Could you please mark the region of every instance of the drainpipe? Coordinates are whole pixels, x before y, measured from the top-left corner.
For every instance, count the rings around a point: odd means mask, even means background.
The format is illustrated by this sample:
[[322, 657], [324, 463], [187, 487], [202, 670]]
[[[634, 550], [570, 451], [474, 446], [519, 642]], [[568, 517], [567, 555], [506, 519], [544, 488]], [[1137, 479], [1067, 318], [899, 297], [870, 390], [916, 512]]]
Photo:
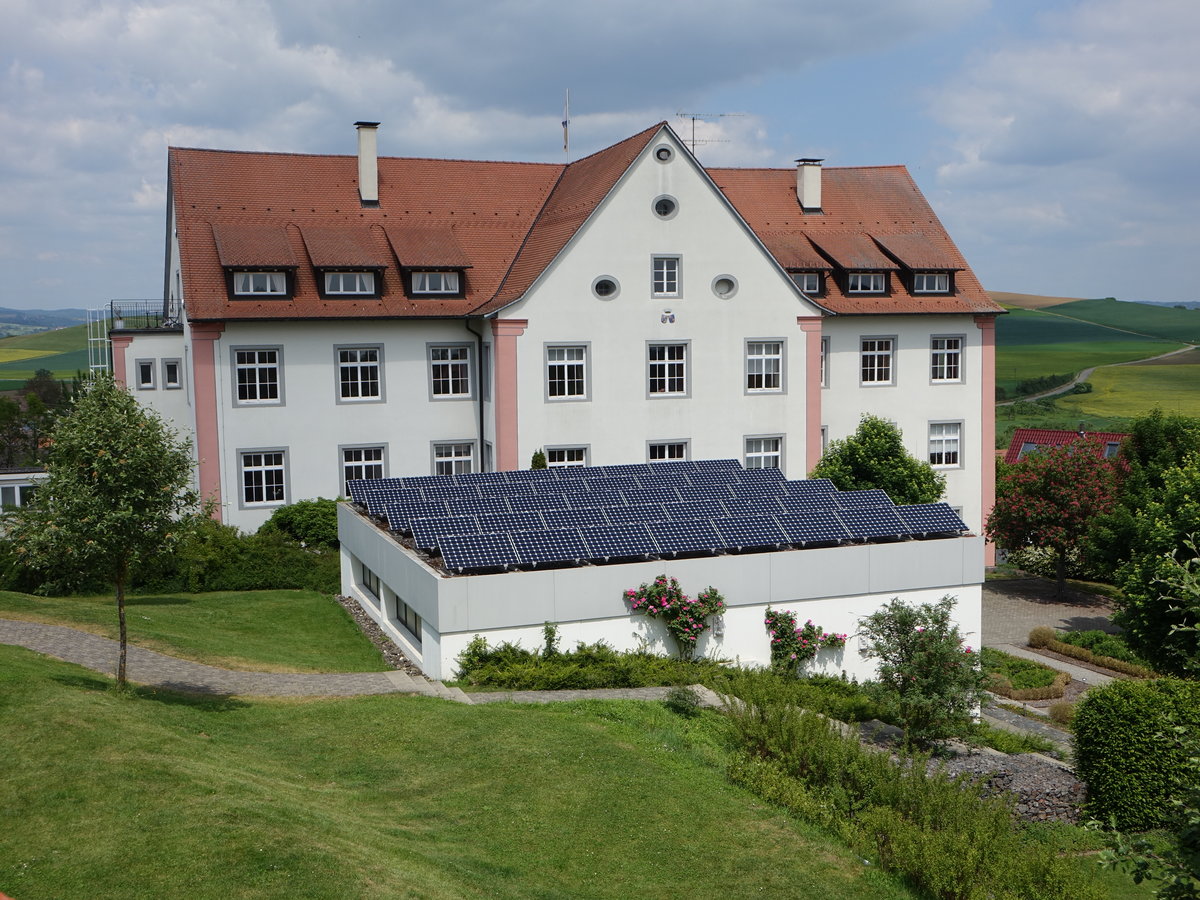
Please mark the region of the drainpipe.
[[478, 408], [478, 444], [480, 455], [480, 471], [484, 470], [485, 420], [484, 399], [482, 389], [484, 375], [482, 354], [483, 338], [482, 329], [477, 332], [471, 327], [472, 319], [468, 316], [464, 321], [464, 326], [476, 339], [476, 356], [478, 372], [476, 396]]

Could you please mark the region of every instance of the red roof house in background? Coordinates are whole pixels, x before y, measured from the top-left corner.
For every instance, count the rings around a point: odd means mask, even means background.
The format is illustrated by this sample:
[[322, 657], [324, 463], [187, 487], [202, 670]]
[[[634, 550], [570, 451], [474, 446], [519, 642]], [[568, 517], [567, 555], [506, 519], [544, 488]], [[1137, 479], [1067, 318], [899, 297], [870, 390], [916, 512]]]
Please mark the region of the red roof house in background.
[[1020, 428], [1015, 431], [1004, 459], [1006, 463], [1014, 463], [1035, 450], [1072, 444], [1084, 438], [1102, 441], [1104, 449], [1103, 454], [1104, 458], [1114, 457], [1118, 454], [1121, 442], [1129, 435], [1125, 433], [1105, 432], [1093, 432], [1026, 428]]

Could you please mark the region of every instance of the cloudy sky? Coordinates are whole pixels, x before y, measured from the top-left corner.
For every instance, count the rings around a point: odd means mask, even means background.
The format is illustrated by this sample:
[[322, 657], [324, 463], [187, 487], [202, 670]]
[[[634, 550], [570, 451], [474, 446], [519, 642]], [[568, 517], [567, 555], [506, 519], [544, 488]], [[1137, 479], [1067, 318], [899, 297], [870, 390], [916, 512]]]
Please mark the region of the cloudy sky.
[[711, 165], [787, 166], [798, 156], [826, 157], [827, 165], [907, 164], [987, 288], [1031, 293], [1169, 301], [1200, 299], [1194, 272], [1200, 237], [1200, 4], [1192, 0], [673, 0], [440, 0], [0, 0], [0, 256], [7, 268], [0, 306], [42, 308], [99, 306], [111, 299], [162, 296], [166, 146], [353, 154], [355, 120], [379, 120], [381, 154], [555, 161], [563, 159], [561, 122], [564, 90], [571, 94], [571, 158], [579, 158], [664, 118], [690, 139], [696, 112], [697, 155]]

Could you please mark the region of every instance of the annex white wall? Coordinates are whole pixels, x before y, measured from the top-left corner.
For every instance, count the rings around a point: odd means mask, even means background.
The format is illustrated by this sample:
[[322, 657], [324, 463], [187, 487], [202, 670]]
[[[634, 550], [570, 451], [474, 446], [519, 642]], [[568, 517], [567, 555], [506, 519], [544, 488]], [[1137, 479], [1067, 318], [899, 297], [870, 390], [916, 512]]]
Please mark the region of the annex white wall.
[[[149, 332], [132, 332], [132, 342], [122, 351], [124, 356], [127, 387], [139, 402], [157, 412], [182, 436], [194, 441], [194, 420], [189, 353], [184, 332], [165, 330]], [[151, 387], [140, 387], [138, 383], [137, 361], [150, 360], [154, 367], [154, 381]], [[164, 380], [164, 363], [167, 359], [179, 361], [179, 387], [168, 387]]]
[[[798, 295], [789, 278], [774, 264], [705, 177], [665, 133], [649, 146], [525, 298], [499, 313], [504, 318], [528, 318], [528, 329], [518, 340], [520, 440], [519, 460], [527, 460], [540, 446], [589, 446], [592, 465], [646, 461], [648, 441], [689, 441], [691, 458], [742, 458], [746, 435], [784, 435], [784, 470], [791, 478], [805, 475], [805, 338], [796, 317], [819, 314]], [[587, 344], [590, 358], [589, 398], [584, 401], [546, 399], [545, 348], [547, 344]], [[688, 397], [648, 397], [647, 343], [688, 343]], [[784, 342], [784, 381], [781, 393], [747, 393], [745, 389], [745, 340], [764, 339]], [[653, 299], [651, 269], [653, 255], [679, 255], [681, 262], [681, 297]], [[600, 275], [617, 280], [620, 293], [608, 299], [596, 298], [591, 286]], [[713, 280], [723, 274], [737, 279], [737, 293], [726, 300], [714, 295]], [[670, 219], [657, 216], [653, 202], [666, 194], [679, 204]], [[670, 162], [658, 162], [653, 151], [664, 144], [676, 150]]]
[[[978, 533], [982, 527], [981, 490], [981, 434], [982, 334], [970, 316], [846, 316], [827, 318], [823, 323], [823, 336], [829, 338], [828, 385], [822, 392], [822, 418], [830, 441], [852, 435], [863, 412], [893, 421], [902, 429], [906, 449], [919, 459], [928, 459], [930, 422], [962, 422], [959, 466], [938, 468], [947, 480], [946, 502], [962, 509], [965, 523]], [[894, 375], [891, 385], [865, 385], [860, 383], [860, 340], [865, 337], [890, 337], [895, 340]], [[963, 337], [962, 378], [960, 383], [934, 383], [931, 379], [931, 339], [934, 335]]]
[[[663, 652], [674, 652], [660, 624], [630, 613], [623, 592], [664, 574], [678, 578], [684, 590], [693, 595], [711, 584], [723, 593], [729, 608], [722, 635], [707, 634], [697, 649], [703, 654], [759, 665], [769, 663], [769, 645], [762, 618], [767, 605], [794, 610], [801, 625], [809, 617], [828, 631], [854, 633], [858, 620], [895, 596], [912, 603], [933, 602], [947, 594], [957, 596], [956, 621], [965, 634], [978, 638], [981, 628], [982, 539], [966, 538], [737, 555], [449, 578], [428, 566], [368, 519], [343, 503], [339, 508], [339, 536], [342, 546], [342, 592], [357, 599], [428, 675], [435, 678], [452, 678], [456, 657], [476, 633], [493, 642], [512, 639], [531, 649], [540, 645], [543, 623], [557, 623], [565, 645], [604, 640], [619, 649], [634, 649], [646, 642]], [[379, 577], [386, 590], [401, 598], [421, 616], [424, 631], [418, 648], [361, 585], [363, 565]], [[874, 663], [861, 659], [855, 640], [839, 653], [829, 653], [818, 662], [821, 669], [867, 678], [874, 673]]]

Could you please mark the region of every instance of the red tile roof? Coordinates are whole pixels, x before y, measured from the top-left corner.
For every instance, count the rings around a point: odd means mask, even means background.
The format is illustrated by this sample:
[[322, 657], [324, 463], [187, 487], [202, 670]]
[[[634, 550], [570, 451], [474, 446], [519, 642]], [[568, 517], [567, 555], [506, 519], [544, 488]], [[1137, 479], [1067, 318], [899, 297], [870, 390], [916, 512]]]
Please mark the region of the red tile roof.
[[1015, 463], [1021, 458], [1022, 450], [1030, 445], [1040, 448], [1047, 448], [1072, 444], [1084, 437], [1098, 441], [1102, 444], [1119, 443], [1129, 435], [1125, 433], [1097, 432], [1086, 432], [1082, 434], [1075, 431], [1026, 428], [1017, 428], [1014, 433], [1004, 458], [1006, 463]]
[[[597, 153], [567, 165], [380, 157], [378, 207], [363, 207], [357, 195], [357, 157], [238, 152], [171, 148], [170, 187], [182, 260], [185, 304], [190, 320], [450, 316], [492, 313], [523, 296], [666, 124], [661, 123]], [[844, 297], [831, 277], [827, 295], [816, 302], [835, 313], [997, 313], [1002, 310], [988, 298], [903, 167], [823, 169], [823, 214], [802, 213], [796, 200], [794, 169], [713, 169], [709, 174], [783, 267], [793, 269], [831, 269], [814, 243], [842, 265], [897, 268], [871, 239], [877, 240], [911, 266], [937, 260], [931, 268], [959, 269], [953, 296], [909, 296], [899, 284], [889, 297]], [[293, 299], [252, 298], [229, 300], [223, 266], [297, 266]], [[383, 267], [380, 299], [319, 297], [313, 267]], [[464, 297], [410, 300], [404, 293], [400, 267], [464, 268]]]

